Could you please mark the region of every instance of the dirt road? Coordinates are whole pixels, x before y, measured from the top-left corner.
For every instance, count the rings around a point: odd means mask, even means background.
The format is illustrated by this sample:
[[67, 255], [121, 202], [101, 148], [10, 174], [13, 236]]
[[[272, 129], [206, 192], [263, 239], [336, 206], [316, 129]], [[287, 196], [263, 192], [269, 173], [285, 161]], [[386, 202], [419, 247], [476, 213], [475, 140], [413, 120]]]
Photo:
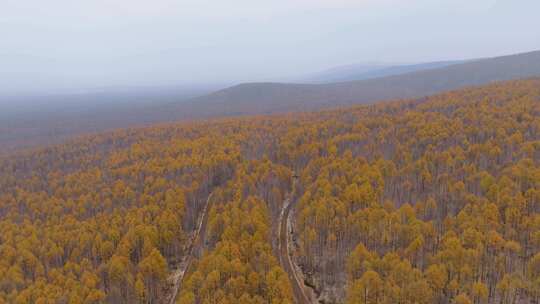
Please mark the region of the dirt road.
[[303, 304], [309, 304], [314, 303], [310, 296], [311, 293], [307, 290], [303, 281], [298, 273], [292, 260], [291, 260], [289, 239], [288, 235], [290, 230], [290, 221], [289, 219], [292, 206], [291, 200], [289, 198], [284, 202], [284, 206], [281, 212], [279, 222], [279, 231], [278, 235], [279, 241], [278, 245], [279, 247], [279, 257], [281, 265], [288, 275], [291, 282], [296, 303]]
[[204, 234], [208, 220], [208, 215], [210, 207], [210, 203], [213, 192], [208, 197], [204, 208], [202, 214], [199, 219], [196, 231], [192, 237], [188, 249], [188, 254], [180, 264], [177, 270], [173, 272], [169, 278], [172, 281], [173, 287], [170, 292], [170, 294], [164, 299], [166, 299], [165, 303], [174, 304], [178, 295], [181, 285], [185, 275], [188, 271], [193, 259], [196, 252], [200, 252], [204, 243]]

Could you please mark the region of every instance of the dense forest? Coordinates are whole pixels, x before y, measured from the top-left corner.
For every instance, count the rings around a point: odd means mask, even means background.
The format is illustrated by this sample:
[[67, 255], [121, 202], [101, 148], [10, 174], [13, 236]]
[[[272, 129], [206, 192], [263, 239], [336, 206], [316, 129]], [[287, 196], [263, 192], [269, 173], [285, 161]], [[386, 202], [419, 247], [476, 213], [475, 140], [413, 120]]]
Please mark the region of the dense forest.
[[[290, 273], [285, 271], [277, 250], [278, 228], [285, 202], [292, 203], [293, 258], [323, 303], [381, 304], [446, 303], [540, 303], [540, 78], [499, 83], [421, 98], [316, 112], [223, 119], [122, 130], [84, 137], [58, 145], [10, 155], [0, 158], [0, 303], [166, 303], [171, 290], [169, 277], [189, 255], [194, 257], [173, 301], [181, 304], [234, 303], [298, 303]], [[209, 215], [196, 251], [190, 254], [194, 235], [206, 210]]]

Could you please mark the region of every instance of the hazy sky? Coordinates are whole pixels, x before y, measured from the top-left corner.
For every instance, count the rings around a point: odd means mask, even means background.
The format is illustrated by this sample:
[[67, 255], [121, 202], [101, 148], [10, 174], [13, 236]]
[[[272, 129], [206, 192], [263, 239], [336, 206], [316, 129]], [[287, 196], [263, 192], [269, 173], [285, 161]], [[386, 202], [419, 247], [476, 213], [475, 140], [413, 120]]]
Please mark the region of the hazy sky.
[[540, 0], [279, 0], [11, 0], [0, 0], [0, 92], [86, 88], [110, 86], [161, 85], [213, 82], [278, 80], [317, 71], [338, 65], [379, 62], [412, 62], [492, 56], [540, 49]]

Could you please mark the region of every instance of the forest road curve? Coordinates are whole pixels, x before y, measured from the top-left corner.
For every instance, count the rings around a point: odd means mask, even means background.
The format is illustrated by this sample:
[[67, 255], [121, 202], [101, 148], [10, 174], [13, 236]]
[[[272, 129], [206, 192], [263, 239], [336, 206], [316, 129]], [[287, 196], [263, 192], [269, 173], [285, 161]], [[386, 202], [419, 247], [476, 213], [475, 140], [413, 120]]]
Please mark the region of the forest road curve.
[[288, 235], [289, 231], [289, 219], [292, 206], [291, 199], [287, 198], [284, 203], [284, 206], [281, 212], [279, 222], [278, 242], [279, 256], [280, 263], [288, 275], [291, 282], [296, 303], [301, 304], [309, 304], [313, 303], [305, 289], [305, 285], [299, 276], [291, 258], [289, 247], [289, 239]]

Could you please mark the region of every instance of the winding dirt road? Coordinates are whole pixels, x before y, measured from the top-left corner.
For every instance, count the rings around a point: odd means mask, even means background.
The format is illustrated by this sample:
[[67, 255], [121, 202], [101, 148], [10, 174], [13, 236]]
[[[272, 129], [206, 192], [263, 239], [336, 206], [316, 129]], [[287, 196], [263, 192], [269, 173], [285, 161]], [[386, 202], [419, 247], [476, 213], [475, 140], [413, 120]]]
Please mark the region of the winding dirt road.
[[278, 244], [280, 265], [281, 265], [287, 273], [291, 282], [296, 303], [303, 304], [309, 304], [314, 303], [310, 296], [311, 293], [307, 290], [305, 285], [300, 275], [299, 275], [291, 258], [289, 241], [290, 221], [290, 213], [292, 206], [291, 199], [287, 198], [284, 203], [284, 206], [281, 212], [279, 221]]
[[206, 201], [206, 203], [201, 216], [200, 216], [197, 228], [194, 235], [192, 236], [190, 244], [188, 248], [188, 254], [180, 264], [177, 270], [172, 273], [169, 279], [172, 281], [173, 288], [171, 290], [169, 295], [164, 299], [166, 299], [165, 303], [174, 304], [178, 295], [179, 290], [186, 273], [187, 273], [194, 257], [194, 253], [198, 252], [204, 244], [204, 240], [201, 240], [201, 232], [204, 237], [204, 231], [206, 231], [206, 226], [208, 221], [208, 217], [210, 202], [213, 193], [210, 193]]
[[[293, 205], [290, 198], [286, 198], [279, 219], [278, 243], [279, 259], [281, 265], [287, 273], [291, 282], [296, 303], [303, 304], [308, 304], [317, 303], [312, 296], [313, 292], [307, 288], [303, 281], [302, 276], [298, 274], [297, 268], [291, 258], [289, 233], [290, 229], [290, 218]], [[213, 192], [208, 197], [201, 216], [200, 216], [197, 228], [191, 240], [188, 250], [188, 254], [180, 264], [177, 270], [172, 273], [169, 278], [173, 287], [170, 291], [170, 294], [165, 299], [165, 304], [175, 304], [179, 291], [186, 273], [188, 272], [196, 252], [200, 251], [204, 244], [204, 235], [207, 225], [211, 199]]]

